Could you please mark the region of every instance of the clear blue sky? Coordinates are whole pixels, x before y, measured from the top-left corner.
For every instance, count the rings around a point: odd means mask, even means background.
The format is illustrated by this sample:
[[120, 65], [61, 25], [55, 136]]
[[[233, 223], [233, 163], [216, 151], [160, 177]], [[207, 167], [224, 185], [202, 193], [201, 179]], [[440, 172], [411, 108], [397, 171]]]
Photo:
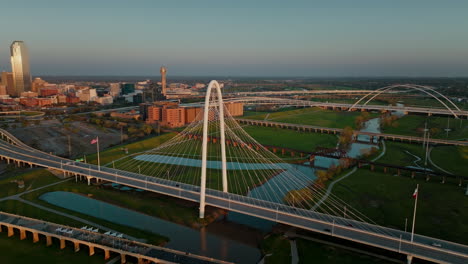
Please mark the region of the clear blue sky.
[[398, 0], [287, 1], [263, 0], [238, 1], [168, 0], [164, 1], [150, 0], [50, 0], [44, 1], [0, 0], [0, 70], [10, 70], [9, 45], [14, 40], [24, 40], [29, 47], [32, 73], [36, 75], [158, 75], [160, 65], [167, 65], [169, 75], [281, 76], [468, 76], [468, 1]]

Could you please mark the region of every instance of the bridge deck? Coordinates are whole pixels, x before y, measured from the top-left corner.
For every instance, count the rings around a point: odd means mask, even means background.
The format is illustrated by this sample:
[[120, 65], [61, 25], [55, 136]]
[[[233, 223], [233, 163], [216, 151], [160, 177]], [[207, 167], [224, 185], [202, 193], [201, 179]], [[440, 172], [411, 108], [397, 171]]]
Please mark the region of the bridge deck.
[[[340, 238], [377, 247], [431, 261], [442, 263], [468, 263], [468, 246], [415, 234], [414, 242], [410, 242], [410, 233], [398, 230], [330, 215], [323, 214], [316, 211], [300, 209], [285, 205], [215, 190], [207, 189], [206, 198], [206, 204], [212, 206], [273, 221]], [[184, 184], [177, 182], [104, 167], [99, 168], [95, 165], [76, 162], [48, 154], [23, 145], [13, 145], [0, 140], [0, 157], [29, 164], [60, 170], [73, 175], [80, 175], [90, 178], [95, 178], [130, 186], [136, 188], [159, 193], [199, 203], [200, 191], [198, 186]], [[433, 247], [433, 243], [441, 244], [441, 247]], [[12, 138], [11, 134], [7, 137]]]
[[[322, 131], [336, 133], [341, 133], [344, 129], [336, 128], [321, 127], [319, 126], [305, 125], [289, 123], [278, 122], [261, 120], [249, 119], [243, 119], [237, 118], [236, 120], [241, 123], [247, 124], [258, 125], [292, 128], [300, 130]], [[376, 139], [380, 138], [397, 140], [413, 142], [423, 142], [426, 140], [424, 138], [420, 137], [409, 136], [392, 134], [380, 133], [369, 132], [359, 131], [354, 131], [354, 135], [363, 135], [376, 138]], [[464, 146], [468, 146], [468, 141], [464, 141], [450, 140], [429, 138], [429, 142], [432, 144]]]
[[[75, 228], [35, 219], [3, 212], [0, 212], [0, 225], [7, 226], [30, 232], [38, 233], [42, 235], [79, 243], [85, 245], [104, 249], [137, 258], [141, 257], [152, 260], [156, 263], [179, 263], [208, 264], [212, 263], [229, 264], [229, 262], [222, 261], [192, 254], [139, 242], [91, 231]], [[63, 229], [67, 230], [67, 232], [58, 231]]]

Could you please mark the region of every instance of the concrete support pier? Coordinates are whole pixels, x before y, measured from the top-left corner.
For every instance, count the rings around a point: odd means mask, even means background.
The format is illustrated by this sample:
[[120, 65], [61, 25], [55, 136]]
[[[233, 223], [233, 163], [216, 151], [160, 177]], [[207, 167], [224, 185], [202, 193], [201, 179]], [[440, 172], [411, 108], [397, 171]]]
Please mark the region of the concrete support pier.
[[407, 264], [412, 264], [413, 256], [411, 255], [407, 255]]

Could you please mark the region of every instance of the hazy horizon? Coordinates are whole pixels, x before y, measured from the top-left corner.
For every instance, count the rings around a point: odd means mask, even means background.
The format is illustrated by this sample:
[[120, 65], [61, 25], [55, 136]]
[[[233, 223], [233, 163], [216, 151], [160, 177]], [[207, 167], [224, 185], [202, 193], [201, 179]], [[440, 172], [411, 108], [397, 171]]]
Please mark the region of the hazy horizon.
[[158, 76], [161, 64], [168, 67], [168, 76], [207, 76], [246, 77], [269, 76], [314, 78], [319, 77], [468, 77], [468, 18], [468, 1], [403, 1], [379, 2], [367, 0], [347, 1], [237, 1], [233, 3], [217, 1], [184, 1], [171, 2], [142, 0], [134, 3], [122, 0], [103, 0], [96, 3], [90, 0], [84, 0], [79, 2], [54, 0], [43, 3], [19, 0], [4, 6], [0, 21], [4, 26], [0, 38], [0, 70], [10, 70], [9, 47], [13, 40], [24, 40], [29, 49], [31, 72], [35, 76]]

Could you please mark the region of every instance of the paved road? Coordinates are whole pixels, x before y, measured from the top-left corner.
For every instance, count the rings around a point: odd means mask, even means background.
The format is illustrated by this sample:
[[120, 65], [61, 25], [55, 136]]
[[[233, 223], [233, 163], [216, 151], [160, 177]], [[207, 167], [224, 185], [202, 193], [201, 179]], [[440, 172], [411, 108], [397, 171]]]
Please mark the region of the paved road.
[[[226, 102], [242, 102], [245, 104], [250, 104], [289, 105], [305, 107], [305, 106], [314, 107], [321, 107], [335, 109], [349, 110], [354, 104], [320, 102], [292, 99], [268, 97], [237, 97], [235, 98], [228, 98], [223, 100]], [[434, 108], [414, 107], [402, 106], [380, 105], [361, 105], [361, 104], [353, 107], [353, 110], [359, 111], [360, 110], [389, 111], [397, 111], [407, 113], [421, 113], [431, 115], [437, 114], [438, 115], [450, 115], [456, 114], [456, 116], [465, 118], [468, 117], [468, 111], [460, 110], [453, 110], [453, 112], [445, 108]]]
[[[419, 235], [415, 235], [414, 242], [410, 242], [410, 233], [399, 230], [383, 227], [371, 224], [324, 214], [314, 211], [296, 208], [289, 206], [234, 194], [226, 193], [216, 190], [206, 189], [206, 204], [212, 206], [253, 216], [325, 234], [405, 254], [409, 254], [426, 260], [443, 263], [468, 263], [468, 246]], [[113, 182], [196, 202], [199, 202], [200, 192], [199, 187], [159, 178], [150, 177], [130, 172], [103, 167], [99, 170], [97, 166], [68, 160], [22, 146], [13, 145], [0, 140], [0, 156], [25, 162], [44, 167], [62, 170], [72, 173]], [[434, 247], [433, 243], [440, 244], [440, 247]]]

